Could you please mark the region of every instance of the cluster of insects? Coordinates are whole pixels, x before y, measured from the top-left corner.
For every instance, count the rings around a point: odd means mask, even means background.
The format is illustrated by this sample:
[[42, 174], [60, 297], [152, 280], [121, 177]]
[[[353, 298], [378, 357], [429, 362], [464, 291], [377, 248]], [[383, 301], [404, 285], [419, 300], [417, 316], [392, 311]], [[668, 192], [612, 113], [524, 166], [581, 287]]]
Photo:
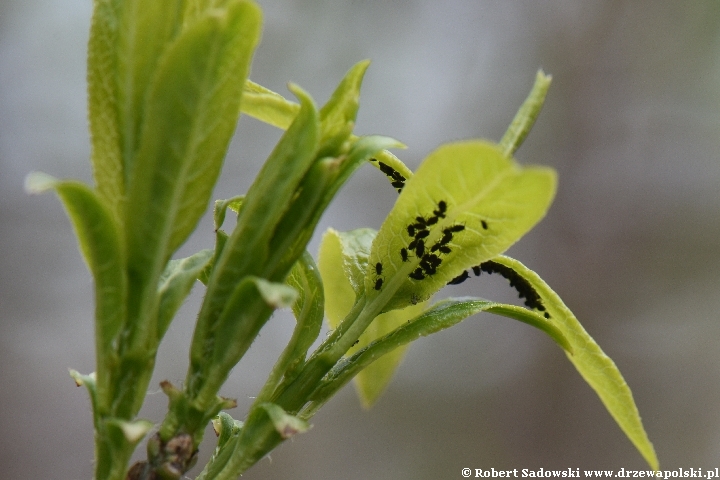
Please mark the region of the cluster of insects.
[[[383, 162], [378, 162], [379, 169], [391, 180], [391, 185], [400, 193], [405, 186], [406, 178], [392, 167], [388, 165]], [[372, 162], [376, 162], [378, 159], [372, 158], [369, 160]]]
[[[530, 283], [511, 268], [496, 262], [491, 261], [487, 261], [479, 265], [471, 268], [475, 276], [479, 276], [484, 272], [489, 274], [498, 273], [510, 282], [510, 286], [516, 289], [521, 299], [524, 298], [526, 306], [532, 309], [536, 309], [544, 313], [545, 318], [549, 319], [550, 315], [543, 304], [540, 296]], [[453, 285], [462, 283], [470, 277], [468, 271], [463, 271], [463, 273], [456, 277], [448, 283]]]
[[437, 224], [440, 219], [446, 217], [447, 209], [447, 201], [441, 200], [429, 218], [417, 215], [415, 222], [406, 227], [407, 233], [413, 239], [406, 248], [402, 248], [400, 252], [403, 262], [408, 261], [410, 251], [420, 260], [419, 266], [409, 274], [410, 279], [421, 280], [428, 276], [435, 274], [442, 261], [440, 255], [452, 253], [449, 244], [453, 238], [454, 234], [465, 229], [465, 225], [457, 224], [444, 228], [442, 238], [427, 249], [424, 241], [430, 234], [429, 227]]

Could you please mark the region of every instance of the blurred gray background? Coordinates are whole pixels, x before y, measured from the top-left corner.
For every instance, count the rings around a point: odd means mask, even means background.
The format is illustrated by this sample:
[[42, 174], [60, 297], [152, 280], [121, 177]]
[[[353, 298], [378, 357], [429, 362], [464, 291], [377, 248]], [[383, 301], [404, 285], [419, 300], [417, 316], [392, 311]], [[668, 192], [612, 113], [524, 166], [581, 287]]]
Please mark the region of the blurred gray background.
[[[299, 83], [323, 103], [346, 70], [361, 59], [370, 58], [357, 125], [359, 134], [379, 133], [396, 137], [411, 147], [398, 155], [414, 169], [425, 155], [444, 141], [476, 137], [498, 140], [530, 88], [538, 67], [553, 75], [553, 84], [537, 125], [517, 155], [518, 161], [553, 166], [559, 173], [559, 192], [546, 220], [509, 251], [546, 279], [620, 368], [632, 390], [663, 468], [720, 467], [720, 161], [720, 6], [717, 2], [523, 1], [266, 1], [264, 36], [255, 58], [252, 79], [287, 95], [286, 81]], [[90, 181], [85, 89], [85, 55], [91, 0], [1, 0], [0, 9], [0, 441], [3, 479], [89, 479], [93, 473], [91, 412], [85, 390], [76, 388], [67, 373], [68, 366], [85, 373], [94, 370], [92, 284], [59, 201], [51, 196], [29, 197], [22, 190], [23, 177], [32, 170]], [[314, 429], [277, 449], [244, 476], [253, 479], [458, 479], [462, 468], [644, 468], [642, 459], [553, 342], [528, 326], [483, 314], [413, 345], [390, 387], [373, 410], [364, 412], [348, 386], [313, 419]], [[343, 230], [366, 226], [378, 228], [397, 196], [380, 172], [366, 166], [348, 183], [323, 219], [310, 249], [316, 253], [320, 232], [330, 226]], [[293, 320], [283, 312], [272, 319], [221, 393], [240, 399], [233, 416], [241, 418], [291, 331]], [[280, 131], [243, 117], [230, 149], [216, 199], [245, 192]], [[159, 422], [167, 402], [157, 387], [159, 380], [183, 381], [190, 335], [203, 290], [198, 286], [164, 339], [143, 416]], [[514, 301], [514, 293], [501, 278], [471, 280], [447, 293]], [[213, 246], [212, 224], [207, 217], [179, 255]], [[214, 447], [214, 436], [208, 433], [201, 464]]]

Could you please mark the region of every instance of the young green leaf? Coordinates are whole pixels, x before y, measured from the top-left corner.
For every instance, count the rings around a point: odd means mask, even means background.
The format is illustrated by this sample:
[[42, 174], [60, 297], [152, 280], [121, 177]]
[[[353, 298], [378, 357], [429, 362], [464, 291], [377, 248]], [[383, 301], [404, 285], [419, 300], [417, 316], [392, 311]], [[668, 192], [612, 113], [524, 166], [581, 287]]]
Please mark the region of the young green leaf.
[[536, 224], [545, 214], [555, 193], [556, 175], [551, 169], [542, 167], [522, 167], [502, 153], [497, 146], [483, 141], [468, 141], [444, 145], [429, 155], [406, 186], [380, 230], [373, 244], [370, 264], [383, 263], [385, 280], [381, 289], [374, 289], [372, 278], [366, 277], [365, 288], [369, 301], [384, 305], [383, 311], [403, 307], [426, 299], [470, 266], [479, 264], [503, 252]]
[[326, 280], [326, 288], [333, 288], [332, 295], [326, 295], [328, 302], [335, 302], [336, 297], [344, 299], [338, 307], [326, 308], [332, 328], [341, 321], [353, 305], [355, 297], [362, 295], [365, 287], [365, 277], [368, 270], [368, 260], [373, 240], [378, 233], [374, 230], [367, 227], [346, 232], [342, 232], [329, 228], [323, 236], [319, 251], [319, 266], [322, 277]]
[[568, 358], [588, 384], [593, 388], [613, 418], [653, 469], [658, 470], [659, 464], [653, 446], [644, 430], [640, 416], [629, 387], [615, 364], [601, 349], [559, 297], [538, 275], [516, 260], [505, 256], [498, 256], [492, 260], [511, 268], [521, 276], [530, 282], [542, 299], [552, 321], [567, 339], [572, 348], [573, 354], [568, 353]]
[[551, 75], [546, 75], [540, 69], [537, 73], [535, 82], [528, 96], [518, 111], [499, 144], [500, 147], [505, 155], [510, 156], [518, 149], [530, 131], [542, 108], [552, 79]]
[[241, 109], [242, 113], [284, 130], [288, 128], [300, 109], [300, 105], [286, 99], [281, 95], [247, 79], [243, 92], [243, 101], [241, 104]]
[[[330, 228], [323, 237], [320, 248], [320, 270], [325, 282], [327, 302], [326, 312], [330, 328], [336, 329], [350, 311], [356, 298], [362, 295], [366, 276], [370, 275], [377, 282], [382, 280], [382, 270], [378, 275], [376, 266], [368, 266], [368, 259], [372, 242], [377, 232], [371, 229], [360, 229], [341, 233]], [[387, 386], [404, 355], [406, 349], [402, 347], [385, 356], [357, 375], [356, 386], [361, 402], [366, 409], [372, 406]], [[424, 307], [423, 303], [403, 309], [385, 313], [375, 318], [348, 353], [351, 354], [392, 331], [420, 313]]]
[[117, 64], [116, 47], [119, 35], [118, 28], [120, 12], [123, 4], [122, 0], [95, 0], [88, 46], [87, 80], [88, 84], [88, 114], [91, 142], [91, 159], [94, 179], [99, 193], [107, 203], [115, 218], [122, 220], [123, 199], [126, 192], [125, 171], [121, 149], [117, 91]]
[[118, 362], [114, 344], [126, 321], [127, 279], [125, 272], [125, 250], [118, 226], [108, 206], [95, 191], [80, 182], [72, 181], [61, 181], [44, 174], [32, 173], [26, 178], [26, 190], [31, 193], [40, 193], [53, 188], [63, 203], [74, 228], [80, 249], [95, 280], [95, 321], [96, 353], [98, 365], [97, 376], [97, 388], [99, 404], [103, 412], [108, 408], [109, 369]]
[[129, 268], [141, 283], [153, 284], [172, 252], [189, 236], [206, 208], [237, 120], [242, 85], [248, 73], [251, 56], [258, 39], [260, 26], [260, 11], [253, 3], [238, 0], [229, 2], [226, 10], [211, 10], [190, 26], [168, 47], [146, 98], [143, 127], [129, 189], [127, 217], [129, 254]]
[[168, 0], [161, 2], [150, 2], [143, 0], [124, 0], [120, 6], [117, 31], [118, 35], [114, 50], [116, 57], [116, 75], [106, 80], [115, 82], [117, 86], [117, 116], [120, 129], [120, 145], [126, 182], [130, 181], [136, 154], [141, 142], [140, 136], [146, 116], [146, 101], [162, 57], [175, 37], [180, 31], [184, 0]]
[[158, 341], [163, 337], [175, 314], [191, 290], [198, 277], [211, 261], [214, 254], [213, 250], [205, 249], [187, 258], [170, 261], [160, 278], [158, 293], [160, 304], [158, 311], [157, 334]]
[[339, 152], [343, 143], [348, 139], [354, 129], [356, 116], [359, 106], [360, 89], [364, 75], [370, 62], [366, 60], [358, 63], [349, 70], [328, 101], [320, 111], [321, 130], [320, 149], [317, 157], [330, 156], [336, 156]]
[[191, 365], [188, 374], [187, 387], [193, 408], [204, 412], [216, 399], [216, 395], [220, 387], [225, 381], [230, 371], [247, 351], [270, 316], [274, 309], [292, 304], [295, 290], [284, 284], [268, 282], [264, 279], [247, 275], [235, 288], [227, 300], [224, 308], [215, 322], [202, 324], [205, 330], [200, 331], [200, 321], [197, 325], [190, 354]]
[[227, 210], [229, 208], [238, 214], [246, 196], [240, 195], [228, 199], [215, 201], [214, 212], [214, 222], [215, 230], [218, 231], [223, 225]]

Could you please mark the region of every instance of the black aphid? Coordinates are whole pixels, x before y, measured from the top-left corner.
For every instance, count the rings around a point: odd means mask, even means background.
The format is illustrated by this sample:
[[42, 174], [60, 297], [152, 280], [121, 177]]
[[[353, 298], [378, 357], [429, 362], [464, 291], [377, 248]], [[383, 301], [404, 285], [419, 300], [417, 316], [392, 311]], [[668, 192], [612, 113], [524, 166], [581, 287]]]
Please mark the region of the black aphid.
[[[509, 267], [492, 261], [488, 261], [479, 265], [482, 271], [489, 273], [497, 272], [510, 281], [510, 285], [518, 291], [519, 297], [525, 299], [525, 305], [540, 311], [545, 311], [546, 309], [542, 302], [541, 297], [527, 280]], [[550, 318], [549, 315], [545, 317]]]
[[469, 275], [467, 271], [463, 271], [463, 273], [449, 281], [447, 285], [455, 285], [463, 283], [463, 282], [469, 278]]
[[481, 220], [481, 224], [483, 228], [483, 229], [487, 230], [488, 229], [488, 225], [486, 221], [485, 220]]
[[394, 188], [401, 189], [405, 186], [404, 181], [393, 181], [391, 184]]
[[465, 228], [465, 226], [460, 224], [456, 224], [444, 230], [445, 231], [450, 230], [448, 231], [455, 232], [459, 232], [464, 230]]
[[417, 280], [421, 280], [425, 278], [425, 276], [422, 270], [422, 268], [418, 267], [411, 273], [408, 276], [413, 279]]
[[377, 262], [375, 266], [375, 270], [377, 275], [378, 275], [382, 274], [383, 266], [381, 262]]
[[443, 261], [437, 255], [433, 254], [428, 254], [423, 257], [423, 259], [427, 260], [430, 264], [436, 267], [440, 265]]
[[416, 240], [417, 243], [415, 247], [415, 252], [417, 257], [422, 257], [424, 253], [424, 241], [422, 240]]
[[414, 236], [416, 240], [419, 240], [427, 237], [431, 233], [427, 230], [424, 229], [417, 232], [416, 232], [415, 236]]
[[416, 218], [417, 224], [424, 226], [426, 226], [427, 225], [426, 220], [425, 218], [421, 216], [417, 216]]
[[452, 239], [454, 234], [446, 229], [444, 232], [443, 236], [439, 242], [438, 243], [439, 246], [445, 245], [449, 243]]
[[392, 177], [393, 173], [396, 172], [393, 168], [383, 162], [379, 162], [379, 167], [381, 171], [387, 175]]
[[375, 290], [380, 290], [382, 286], [383, 282], [383, 280], [382, 278], [378, 278], [375, 283], [375, 287], [374, 285]]
[[408, 251], [406, 248], [402, 248], [400, 251], [401, 257], [403, 262], [407, 262], [408, 260]]
[[551, 317], [549, 313], [545, 312], [544, 315], [544, 316], [546, 319], [550, 319]]
[[352, 346], [354, 346], [358, 344], [360, 340], [359, 339], [355, 341]]
[[412, 224], [407, 226], [407, 231], [409, 236], [414, 237], [415, 233], [415, 228], [414, 224]]
[[408, 246], [408, 249], [413, 250], [414, 250], [417, 244], [418, 240], [416, 239], [412, 240]]
[[428, 219], [427, 218], [426, 224], [429, 226], [436, 224], [438, 222], [438, 218], [437, 216], [433, 216]]
[[473, 265], [472, 270], [475, 275], [476, 276], [480, 276], [482, 272], [480, 266], [474, 266]]
[[438, 208], [432, 212], [437, 217], [441, 218], [445, 218], [445, 214], [447, 209], [447, 205], [445, 201], [441, 200], [438, 204]]

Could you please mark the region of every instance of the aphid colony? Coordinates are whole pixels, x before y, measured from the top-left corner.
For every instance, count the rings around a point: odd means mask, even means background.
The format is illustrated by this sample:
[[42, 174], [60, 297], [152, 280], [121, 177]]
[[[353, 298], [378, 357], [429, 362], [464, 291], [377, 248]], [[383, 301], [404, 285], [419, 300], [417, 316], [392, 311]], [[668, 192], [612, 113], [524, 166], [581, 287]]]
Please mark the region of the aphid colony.
[[[383, 162], [378, 162], [379, 169], [387, 176], [391, 179], [391, 185], [400, 193], [405, 185], [406, 178], [392, 167], [388, 165]], [[377, 159], [371, 157], [370, 162], [377, 162]]]
[[451, 241], [454, 234], [465, 229], [464, 225], [457, 224], [444, 228], [442, 238], [430, 247], [426, 249], [425, 240], [430, 234], [429, 228], [438, 223], [440, 219], [446, 217], [447, 209], [447, 203], [441, 199], [429, 219], [422, 216], [416, 216], [415, 221], [406, 227], [407, 233], [412, 239], [406, 248], [402, 248], [400, 252], [403, 262], [408, 261], [409, 251], [414, 253], [420, 260], [419, 266], [409, 274], [409, 278], [416, 280], [421, 280], [428, 276], [435, 274], [442, 261], [440, 254], [449, 254], [452, 250], [448, 245]]
[[[498, 273], [510, 282], [510, 286], [518, 290], [519, 298], [525, 298], [525, 305], [529, 308], [544, 312], [546, 309], [542, 302], [541, 297], [527, 280], [509, 267], [493, 261], [487, 261], [479, 265], [471, 268], [475, 276], [479, 276], [484, 272], [489, 274]], [[462, 271], [464, 272], [447, 283], [450, 285], [460, 284], [470, 277], [468, 271]], [[550, 314], [547, 312], [544, 313], [545, 318], [550, 318]]]

